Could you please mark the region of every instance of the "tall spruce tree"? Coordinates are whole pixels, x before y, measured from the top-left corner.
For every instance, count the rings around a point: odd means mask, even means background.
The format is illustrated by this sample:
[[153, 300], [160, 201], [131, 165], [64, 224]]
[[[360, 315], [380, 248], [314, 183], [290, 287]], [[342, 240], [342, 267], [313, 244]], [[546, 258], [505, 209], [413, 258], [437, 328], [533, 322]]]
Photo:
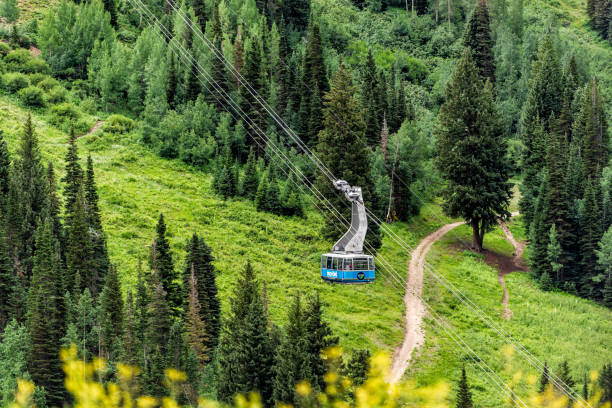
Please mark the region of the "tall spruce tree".
[[70, 223], [67, 228], [66, 265], [67, 271], [64, 284], [66, 288], [74, 294], [81, 294], [84, 288], [89, 288], [90, 292], [94, 293], [98, 286], [94, 276], [93, 250], [85, 206], [86, 207], [83, 190], [81, 188], [77, 194]]
[[309, 298], [307, 305], [304, 311], [304, 320], [305, 340], [306, 346], [304, 356], [304, 375], [306, 380], [317, 390], [324, 390], [325, 384], [324, 376], [327, 368], [323, 359], [322, 352], [330, 347], [338, 344], [338, 337], [333, 336], [330, 326], [323, 319], [323, 306], [318, 292]]
[[63, 375], [59, 358], [61, 339], [65, 328], [64, 321], [64, 304], [63, 291], [61, 285], [61, 263], [59, 258], [58, 245], [53, 236], [49, 220], [45, 219], [36, 231], [36, 249], [28, 298], [28, 306], [27, 325], [30, 336], [31, 350], [29, 355], [28, 370], [35, 384], [45, 389], [46, 402], [50, 406], [61, 406], [64, 400]]
[[547, 362], [545, 362], [541, 377], [540, 376], [538, 391], [539, 393], [543, 393], [546, 389], [549, 383], [549, 379], [550, 375], [549, 368], [547, 364]]
[[494, 42], [491, 37], [490, 18], [487, 0], [479, 0], [477, 5], [468, 23], [464, 38], [464, 44], [471, 50], [474, 61], [484, 82], [487, 78], [495, 85], [495, 77], [496, 65], [493, 53], [493, 48]]
[[47, 177], [49, 197], [49, 207], [48, 214], [52, 227], [52, 231], [55, 237], [60, 243], [60, 251], [63, 252], [65, 246], [64, 237], [64, 229], [60, 219], [61, 205], [61, 201], [57, 194], [57, 188], [54, 168], [51, 161], [49, 161], [47, 167]]
[[77, 138], [73, 128], [70, 135], [68, 150], [65, 159], [66, 164], [65, 175], [62, 181], [65, 185], [64, 189], [65, 209], [67, 227], [69, 227], [74, 216], [78, 195], [83, 183], [83, 171], [80, 165], [77, 146]]
[[568, 389], [572, 390], [576, 384], [572, 377], [568, 362], [565, 359], [559, 366], [557, 372], [557, 376], [559, 381], [555, 383], [556, 385], [556, 389], [560, 392], [565, 392], [559, 388], [559, 384], [564, 384]]
[[187, 254], [185, 262], [185, 269], [183, 273], [183, 286], [186, 291], [185, 297], [186, 303], [183, 309], [188, 310], [191, 291], [190, 286], [191, 273], [195, 273], [196, 283], [196, 288], [198, 295], [198, 300], [200, 311], [200, 318], [205, 325], [207, 334], [206, 345], [207, 349], [211, 351], [215, 349], [218, 343], [220, 327], [220, 304], [216, 282], [215, 271], [213, 263], [214, 259], [210, 248], [203, 239], [194, 234], [187, 244], [186, 248]]
[[8, 213], [9, 235], [15, 254], [15, 262], [18, 273], [25, 277], [25, 288], [29, 283], [34, 262], [35, 242], [35, 234], [41, 219], [45, 218], [45, 214], [48, 210], [49, 202], [48, 185], [45, 173], [45, 169], [41, 161], [41, 155], [38, 144], [38, 140], [30, 114], [28, 115], [23, 130], [14, 166], [13, 188], [11, 193]]
[[85, 200], [93, 254], [92, 253], [93, 271], [92, 294], [95, 298], [101, 292], [110, 263], [108, 255], [106, 236], [102, 226], [100, 211], [98, 202], [99, 200], [91, 155], [87, 157], [87, 163], [84, 186]]
[[4, 132], [0, 131], [0, 210], [3, 212], [1, 213], [6, 215], [9, 194], [11, 182], [11, 160], [6, 142], [4, 138]]
[[511, 196], [511, 185], [508, 181], [510, 169], [506, 156], [506, 141], [503, 136], [503, 131], [493, 97], [491, 83], [483, 84], [469, 51], [465, 51], [447, 88], [447, 99], [440, 111], [440, 126], [437, 133], [437, 165], [443, 177], [448, 183], [443, 193], [445, 199], [444, 208], [445, 212], [452, 216], [464, 218], [473, 230], [473, 245], [476, 250], [482, 250], [484, 235], [497, 221], [498, 217], [509, 217], [508, 207]]
[[251, 148], [249, 154], [244, 170], [244, 174], [242, 179], [241, 188], [241, 192], [243, 196], [249, 199], [254, 200], [259, 184], [259, 179], [257, 171], [257, 165], [253, 148]]
[[12, 317], [14, 309], [13, 304], [14, 298], [13, 298], [16, 282], [16, 278], [13, 267], [12, 260], [10, 256], [6, 233], [6, 229], [4, 221], [0, 219], [0, 338], [4, 330], [4, 329]]
[[149, 262], [151, 270], [156, 271], [159, 275], [159, 279], [163, 287], [168, 305], [172, 314], [177, 316], [182, 305], [182, 296], [180, 287], [177, 282], [179, 277], [175, 269], [169, 242], [166, 236], [166, 224], [163, 214], [160, 214], [156, 228], [156, 235], [151, 250], [151, 254]]
[[186, 342], [194, 351], [199, 363], [199, 367], [202, 368], [210, 361], [211, 351], [208, 347], [209, 341], [209, 336], [205, 320], [202, 318], [202, 314], [206, 314], [206, 310], [202, 310], [198, 288], [198, 282], [195, 273], [195, 266], [192, 264], [189, 282], [188, 300], [187, 307], [187, 312], [185, 320], [186, 328]]
[[[331, 91], [325, 95], [324, 128], [319, 134], [319, 141], [317, 147], [317, 153], [320, 159], [331, 172], [346, 181], [351, 185], [361, 187], [365, 205], [371, 210], [375, 212], [379, 210], [373, 207], [373, 203], [377, 202], [371, 180], [369, 151], [360, 140], [364, 140], [366, 127], [360, 109], [355, 98], [355, 89], [352, 84], [351, 77], [347, 67], [342, 64], [333, 78]], [[319, 191], [330, 200], [333, 206], [339, 209], [346, 219], [350, 219], [351, 211], [345, 199], [337, 195], [331, 182], [323, 173], [319, 171], [315, 184]], [[369, 244], [375, 248], [380, 248], [381, 242], [377, 225], [369, 225], [368, 232], [366, 238]], [[344, 231], [340, 231], [332, 224], [326, 224], [323, 228], [323, 233], [326, 238], [338, 239]], [[351, 123], [350, 130], [340, 123]]]
[[599, 183], [595, 182], [589, 177], [587, 180], [584, 198], [584, 216], [582, 221], [581, 242], [581, 274], [577, 283], [580, 287], [580, 292], [583, 296], [596, 298], [599, 299], [603, 288], [603, 281], [600, 276], [600, 272], [596, 252], [598, 248], [598, 244], [602, 236], [601, 225], [601, 214], [600, 205], [598, 201], [599, 193]]
[[116, 266], [111, 266], [108, 271], [105, 284], [100, 296], [101, 347], [104, 355], [107, 361], [116, 361], [119, 356], [120, 349], [119, 344], [123, 335], [124, 327], [124, 305]]
[[297, 402], [297, 396], [295, 390], [295, 385], [305, 378], [306, 345], [304, 315], [301, 304], [300, 294], [298, 292], [295, 296], [288, 313], [288, 321], [282, 341], [277, 353], [277, 358], [275, 366], [274, 391], [274, 401], [295, 406]]
[[531, 273], [535, 278], [539, 278], [546, 273], [550, 278], [552, 275], [552, 268], [548, 258], [549, 232], [551, 227], [548, 222], [549, 216], [548, 202], [546, 199], [549, 193], [548, 175], [545, 170], [541, 176], [540, 187], [537, 196], [536, 202], [534, 208], [536, 216], [532, 222], [529, 230], [531, 246], [530, 259]]
[[129, 291], [127, 295], [125, 307], [124, 328], [122, 340], [122, 350], [121, 361], [131, 366], [137, 366], [139, 363], [139, 344], [136, 331], [137, 330], [136, 313], [133, 292]]
[[574, 124], [573, 131], [573, 136], [583, 140], [583, 157], [586, 176], [591, 178], [594, 182], [600, 179], [601, 175], [601, 170], [608, 165], [609, 157], [609, 138], [608, 129], [603, 102], [596, 78], [593, 78], [584, 93], [581, 109]]
[[466, 373], [465, 366], [462, 367], [461, 377], [459, 381], [458, 386], [456, 401], [456, 408], [473, 408], [472, 396], [468, 382]]
[[563, 97], [563, 77], [557, 55], [552, 43], [551, 35], [546, 35], [541, 45], [536, 59], [533, 64], [529, 81], [529, 93], [522, 113], [520, 134], [525, 147], [523, 161], [524, 180], [521, 186], [522, 197], [520, 201], [520, 208], [526, 228], [528, 229], [535, 215], [534, 208], [539, 182], [537, 175], [541, 167], [545, 153], [545, 141], [549, 127], [551, 115], [558, 116], [562, 107]]
[[350, 378], [355, 386], [361, 386], [367, 379], [370, 367], [370, 353], [368, 349], [364, 349], [360, 350], [354, 350], [351, 355], [351, 356], [346, 365], [345, 371], [347, 376]]
[[221, 401], [230, 402], [234, 395], [255, 390], [259, 391], [265, 406], [273, 406], [273, 375], [274, 355], [268, 327], [268, 323], [260, 295], [259, 285], [252, 267], [248, 263], [234, 290], [230, 303], [230, 312], [224, 328], [221, 335], [219, 349], [219, 364], [218, 397]]
[[[263, 98], [265, 99], [267, 95], [265, 84], [266, 75], [262, 70], [262, 45], [257, 37], [252, 37], [245, 43], [244, 64], [242, 72], [245, 82], [250, 84], [250, 88], [240, 87], [240, 93], [242, 102], [241, 106], [246, 115], [250, 118], [251, 123], [248, 124], [251, 134], [255, 135], [259, 140], [259, 144], [265, 145], [265, 143], [259, 134], [267, 130], [267, 120], [264, 110], [259, 101], [249, 90], [253, 90]], [[263, 156], [264, 152], [258, 144], [253, 146], [259, 157]]]
[[306, 28], [308, 23], [308, 19], [311, 12], [310, 0], [286, 0], [282, 2], [282, 14], [289, 28], [299, 31], [304, 31]]
[[323, 127], [322, 113], [323, 109], [323, 102], [321, 96], [328, 92], [329, 88], [323, 56], [323, 49], [321, 37], [318, 24], [311, 18], [308, 33], [308, 39], [302, 65], [301, 98], [297, 128], [301, 138], [310, 147], [316, 146], [319, 132]]

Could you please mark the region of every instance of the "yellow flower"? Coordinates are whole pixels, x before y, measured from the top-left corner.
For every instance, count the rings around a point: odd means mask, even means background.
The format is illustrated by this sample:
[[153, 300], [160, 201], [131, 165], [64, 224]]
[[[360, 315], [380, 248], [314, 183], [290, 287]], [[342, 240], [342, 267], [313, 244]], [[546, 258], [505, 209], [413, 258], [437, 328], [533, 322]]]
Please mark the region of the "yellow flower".
[[166, 377], [169, 381], [174, 383], [179, 382], [183, 382], [187, 380], [186, 374], [182, 372], [175, 369], [166, 369], [165, 372]]
[[307, 381], [302, 381], [296, 385], [296, 392], [301, 396], [306, 396], [310, 394], [312, 390], [311, 386], [310, 385]]

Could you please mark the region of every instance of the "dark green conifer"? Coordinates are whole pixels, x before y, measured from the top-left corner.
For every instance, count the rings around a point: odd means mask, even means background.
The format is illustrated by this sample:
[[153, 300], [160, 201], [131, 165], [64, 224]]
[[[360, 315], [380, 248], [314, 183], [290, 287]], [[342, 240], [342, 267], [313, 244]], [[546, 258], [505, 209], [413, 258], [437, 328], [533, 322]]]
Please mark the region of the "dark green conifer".
[[549, 383], [549, 375], [550, 377], [549, 368], [546, 361], [540, 378], [539, 383], [538, 393], [542, 393], [546, 390], [547, 386]]
[[137, 330], [136, 313], [134, 301], [134, 297], [132, 291], [129, 291], [127, 295], [125, 313], [124, 323], [125, 328], [123, 332], [122, 343], [122, 350], [121, 361], [131, 366], [138, 366], [140, 361], [138, 336], [136, 330]]
[[95, 181], [95, 177], [91, 155], [89, 155], [87, 161], [87, 166], [84, 187], [87, 210], [87, 217], [89, 225], [93, 255], [93, 281], [91, 285], [92, 290], [92, 294], [95, 298], [100, 292], [104, 283], [106, 274], [109, 268], [110, 263], [107, 248], [106, 235], [102, 226], [100, 211], [98, 203], [99, 198]]
[[267, 169], [262, 176], [255, 196], [255, 205], [258, 211], [266, 211], [267, 207], [267, 194], [269, 187], [269, 172]]
[[10, 256], [6, 233], [6, 228], [3, 220], [0, 219], [0, 337], [4, 330], [4, 329], [12, 317], [14, 309], [14, 298], [13, 298], [16, 281], [16, 277], [14, 272], [12, 260]]
[[64, 331], [64, 302], [61, 284], [61, 276], [59, 254], [57, 250], [57, 241], [54, 241], [50, 221], [46, 220], [36, 231], [36, 249], [28, 300], [27, 326], [30, 334], [31, 348], [28, 365], [28, 371], [37, 385], [45, 389], [46, 402], [50, 406], [60, 406], [64, 400], [63, 376], [59, 355], [61, 345], [60, 341]]
[[247, 264], [243, 274], [239, 278], [230, 301], [230, 312], [224, 328], [221, 335], [219, 349], [219, 364], [218, 397], [221, 401], [230, 402], [234, 395], [255, 390], [259, 391], [265, 406], [272, 406], [273, 374], [274, 355], [268, 329], [268, 324], [260, 294], [259, 286], [251, 265]]
[[156, 233], [151, 250], [150, 262], [149, 264], [152, 271], [156, 271], [165, 293], [164, 296], [168, 304], [169, 309], [174, 316], [178, 316], [182, 302], [181, 289], [177, 282], [179, 276], [175, 269], [169, 242], [166, 236], [166, 225], [163, 214], [160, 214], [156, 228]]
[[549, 232], [551, 227], [548, 222], [549, 216], [548, 202], [546, 199], [549, 193], [548, 177], [545, 170], [541, 176], [540, 188], [538, 192], [534, 210], [535, 218], [531, 224], [530, 233], [531, 250], [530, 255], [531, 274], [538, 279], [545, 273], [552, 277], [552, 270], [551, 265], [548, 259]]
[[93, 293], [97, 287], [97, 283], [94, 278], [93, 250], [85, 206], [86, 206], [82, 188], [77, 194], [72, 213], [71, 221], [67, 229], [66, 264], [67, 269], [66, 278], [64, 284], [66, 288], [74, 294], [80, 294], [86, 286]]
[[[571, 375], [570, 369], [567, 361], [563, 361], [559, 366], [557, 374], [558, 380], [557, 384], [563, 385], [567, 386], [568, 389], [573, 390], [574, 386], [576, 385], [574, 380]], [[557, 390], [562, 393], [565, 392], [564, 390], [559, 388], [556, 386]]]
[[460, 380], [458, 386], [456, 402], [456, 408], [473, 408], [472, 395], [468, 382], [466, 373], [465, 366], [463, 366]]
[[604, 285], [603, 298], [603, 304], [607, 307], [612, 309], [612, 274], [608, 274]]
[[[331, 172], [346, 181], [351, 185], [361, 187], [365, 204], [371, 211], [377, 211], [372, 204], [377, 202], [371, 180], [369, 150], [362, 142], [365, 137], [365, 123], [360, 109], [355, 98], [355, 90], [348, 70], [343, 64], [337, 72], [332, 83], [332, 90], [325, 95], [324, 128], [319, 134], [319, 142], [317, 148], [317, 153], [322, 162], [329, 168]], [[340, 210], [346, 219], [351, 219], [350, 207], [345, 199], [336, 194], [335, 189], [330, 181], [322, 172], [318, 172], [315, 184], [319, 191], [325, 196], [329, 198], [332, 205]], [[375, 248], [379, 248], [381, 244], [378, 227], [370, 223], [366, 240]], [[338, 239], [344, 231], [340, 231], [332, 224], [326, 224], [323, 228], [323, 233], [326, 238]], [[351, 123], [351, 131], [347, 132], [345, 127], [342, 123]]]
[[193, 269], [197, 284], [196, 288], [198, 295], [198, 301], [200, 309], [200, 318], [205, 324], [207, 335], [207, 340], [206, 345], [209, 350], [214, 350], [218, 343], [220, 327], [220, 304], [216, 282], [215, 271], [213, 263], [214, 259], [210, 249], [203, 239], [194, 234], [187, 244], [186, 248], [187, 252], [185, 263], [185, 269], [183, 273], [183, 286], [186, 292], [184, 298], [186, 303], [183, 309], [188, 310], [190, 277]]
[[298, 121], [297, 128], [301, 138], [310, 147], [316, 146], [318, 139], [318, 133], [323, 127], [322, 113], [323, 109], [323, 101], [321, 96], [326, 94], [329, 90], [329, 84], [327, 79], [326, 70], [323, 57], [323, 51], [320, 32], [318, 24], [312, 19], [309, 25], [308, 36], [308, 40], [302, 64], [302, 73], [300, 110], [298, 113]]
[[580, 291], [583, 296], [592, 297], [599, 297], [599, 290], [603, 288], [603, 282], [592, 279], [599, 275], [599, 267], [596, 252], [598, 248], [598, 244], [603, 234], [601, 227], [601, 216], [600, 205], [597, 198], [599, 195], [599, 183], [593, 180], [589, 177], [587, 180], [584, 198], [584, 216], [582, 221], [581, 242], [581, 276], [579, 276]]
[[545, 142], [549, 128], [549, 119], [551, 115], [558, 116], [562, 107], [563, 97], [563, 78], [558, 58], [549, 35], [547, 35], [542, 43], [536, 60], [534, 61], [529, 82], [529, 93], [522, 113], [521, 124], [521, 136], [525, 147], [523, 161], [524, 180], [521, 187], [522, 197], [519, 204], [525, 225], [528, 230], [535, 215], [534, 208], [540, 181], [537, 176], [546, 153]]
[[65, 185], [64, 190], [66, 222], [68, 228], [71, 223], [75, 212], [75, 207], [77, 202], [77, 198], [83, 182], [83, 171], [79, 163], [79, 160], [77, 146], [77, 138], [73, 129], [71, 129], [68, 150], [65, 160], [66, 164], [66, 173], [62, 181]]
[[477, 5], [468, 23], [464, 39], [464, 43], [471, 51], [475, 63], [483, 80], [489, 79], [495, 85], [495, 76], [496, 66], [493, 51], [493, 47], [494, 43], [491, 36], [489, 9], [486, 0], [479, 0]]
[[175, 56], [172, 50], [169, 54], [168, 82], [166, 92], [166, 96], [169, 108], [174, 110], [176, 106], [176, 99], [178, 82], [176, 69]]
[[447, 89], [447, 100], [441, 108], [439, 117], [441, 125], [438, 131], [436, 148], [438, 152], [436, 163], [443, 177], [448, 183], [443, 193], [445, 199], [444, 210], [448, 215], [462, 217], [473, 229], [473, 247], [477, 250], [482, 250], [484, 234], [496, 224], [499, 217], [506, 218], [509, 214], [507, 209], [512, 195], [511, 189], [512, 185], [508, 182], [510, 169], [506, 154], [507, 145], [494, 99], [490, 82], [483, 83], [469, 51], [465, 51]]
[[368, 349], [362, 349], [360, 350], [354, 350], [346, 366], [346, 374], [352, 381], [355, 386], [360, 386], [367, 380], [370, 364], [370, 353]]
[[277, 352], [277, 358], [275, 366], [274, 391], [274, 401], [295, 406], [297, 402], [297, 397], [294, 386], [304, 379], [305, 371], [306, 347], [304, 315], [302, 309], [300, 295], [298, 292], [295, 296], [288, 313], [288, 322], [285, 329], [285, 333]]
[[200, 296], [198, 290], [198, 281], [195, 274], [195, 266], [192, 264], [190, 277], [188, 283], [188, 297], [185, 320], [186, 330], [185, 334], [186, 338], [186, 342], [193, 350], [198, 360], [199, 367], [203, 368], [210, 360], [211, 349], [208, 346], [210, 342], [205, 318], [207, 314], [207, 310], [203, 310], [200, 301]]
[[[257, 37], [253, 37], [246, 43], [244, 57], [243, 75], [244, 81], [250, 84], [250, 88], [240, 86], [240, 92], [242, 100], [241, 106], [246, 115], [252, 122], [248, 125], [252, 134], [259, 138], [258, 134], [267, 130], [267, 120], [265, 112], [259, 101], [248, 91], [251, 89], [265, 99], [267, 95], [265, 84], [265, 80], [266, 76], [262, 70], [262, 45]], [[259, 156], [263, 156], [264, 153], [260, 147], [252, 145]], [[264, 142], [261, 139], [260, 143]]]
[[0, 210], [5, 214], [11, 182], [11, 161], [6, 142], [4, 138], [4, 132], [0, 131]]
[[47, 168], [47, 177], [49, 196], [49, 208], [48, 215], [51, 223], [53, 235], [60, 243], [60, 250], [63, 250], [64, 230], [60, 218], [61, 204], [60, 199], [57, 194], [57, 188], [54, 169], [51, 161], [49, 161]]
[[243, 196], [249, 199], [254, 200], [256, 195], [259, 184], [259, 179], [257, 171], [257, 167], [254, 153], [253, 148], [251, 148], [249, 154], [246, 165], [245, 164], [244, 174], [241, 185], [241, 191]]
[[597, 80], [593, 78], [586, 90], [583, 97], [582, 107], [574, 124], [573, 133], [574, 136], [583, 140], [583, 151], [584, 167], [586, 172], [586, 176], [591, 178], [594, 182], [600, 179], [602, 169], [608, 165], [609, 155], [609, 137], [603, 102], [600, 92]]
[[282, 2], [282, 14], [287, 24], [289, 29], [294, 29], [298, 31], [304, 31], [306, 28], [308, 23], [308, 19], [311, 12], [310, 4], [310, 0], [286, 0]]
[[304, 359], [304, 374], [305, 378], [315, 389], [324, 390], [325, 384], [324, 377], [327, 368], [321, 353], [330, 347], [338, 344], [338, 337], [333, 336], [330, 326], [323, 319], [323, 306], [318, 292], [309, 298], [308, 303], [304, 311], [304, 321], [305, 339], [306, 345]]
[[17, 269], [20, 274], [25, 277], [25, 288], [29, 283], [34, 262], [35, 240], [35, 233], [39, 225], [39, 221], [45, 217], [49, 204], [48, 184], [44, 167], [41, 161], [41, 155], [31, 116], [29, 115], [24, 126], [16, 159], [14, 163], [13, 192], [10, 193], [9, 216], [9, 237], [16, 253]]
[[104, 7], [106, 12], [108, 12], [110, 16], [110, 22], [111, 24], [114, 28], [118, 28], [117, 15], [117, 11], [115, 3], [115, 0], [103, 0]]
[[[147, 357], [151, 349], [147, 343], [147, 339], [146, 335], [149, 326], [150, 316], [148, 305], [149, 305], [150, 299], [145, 282], [142, 269], [141, 262], [139, 261], [137, 284], [135, 297], [134, 312], [136, 343], [138, 344], [137, 355], [139, 366], [146, 372], [148, 365]], [[124, 345], [127, 346], [127, 341]]]
[[116, 361], [119, 352], [118, 341], [122, 338], [124, 327], [123, 300], [116, 267], [111, 265], [106, 276], [106, 281], [100, 296], [101, 346], [105, 357], [107, 361]]

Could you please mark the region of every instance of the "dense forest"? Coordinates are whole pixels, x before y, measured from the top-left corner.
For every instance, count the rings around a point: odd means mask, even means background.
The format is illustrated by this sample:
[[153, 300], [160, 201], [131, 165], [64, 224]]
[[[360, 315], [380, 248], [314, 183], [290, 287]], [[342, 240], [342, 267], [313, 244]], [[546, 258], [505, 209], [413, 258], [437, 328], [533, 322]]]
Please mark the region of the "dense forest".
[[[527, 234], [530, 278], [541, 290], [566, 292], [612, 309], [612, 167], [610, 163], [611, 61], [599, 61], [604, 68], [597, 72], [586, 52], [560, 35], [561, 22], [553, 16], [526, 15], [523, 0], [381, 0], [318, 2], [307, 0], [122, 0], [58, 1], [39, 18], [22, 19], [18, 0], [0, 1], [0, 61], [2, 93], [34, 113], [44, 113], [52, 125], [70, 134], [60, 179], [52, 163], [42, 160], [36, 123], [28, 116], [14, 154], [0, 132], [0, 406], [10, 406], [19, 378], [33, 380], [32, 401], [40, 408], [81, 401], [69, 382], [74, 373], [62, 370], [61, 349], [71, 349], [73, 362], [105, 359], [94, 380], [105, 385], [122, 383], [124, 364], [141, 368], [132, 395], [171, 396], [181, 405], [196, 405], [200, 396], [232, 405], [235, 395], [258, 391], [261, 405], [325, 406], [333, 402], [353, 404], [378, 380], [367, 347], [334, 356], [340, 341], [325, 317], [326, 303], [317, 292], [297, 294], [277, 302], [286, 306], [283, 326], [270, 320], [268, 291], [251, 262], [235, 266], [237, 277], [226, 300], [220, 297], [213, 249], [195, 229], [184, 241], [185, 257], [179, 260], [170, 245], [166, 218], [156, 212], [146, 259], [139, 256], [136, 285], [121, 283], [121, 262], [111, 263], [93, 160], [78, 150], [78, 138], [91, 130], [87, 116], [101, 114], [105, 133], [136, 135], [137, 142], [165, 160], [177, 159], [212, 176], [212, 190], [225, 201], [250, 201], [257, 211], [305, 220], [320, 194], [347, 219], [351, 211], [313, 157], [313, 152], [326, 170], [363, 189], [365, 203], [372, 215], [366, 242], [374, 252], [383, 246], [382, 224], [410, 222], [428, 202], [440, 201], [445, 215], [465, 221], [472, 233], [471, 250], [478, 254], [487, 248], [486, 233], [511, 216], [510, 205], [518, 188], [521, 221]], [[566, 361], [554, 369], [556, 378], [599, 406], [612, 401], [612, 366], [597, 367], [599, 378], [578, 378]], [[607, 0], [590, 0], [585, 4], [590, 26], [603, 41], [612, 41], [612, 4]], [[459, 374], [454, 399], [458, 408], [474, 406], [465, 365]], [[547, 392], [562, 393], [544, 370], [535, 393], [547, 403]], [[320, 235], [330, 243], [344, 232], [335, 222], [324, 223]], [[184, 373], [179, 392], [168, 385], [168, 367]]]

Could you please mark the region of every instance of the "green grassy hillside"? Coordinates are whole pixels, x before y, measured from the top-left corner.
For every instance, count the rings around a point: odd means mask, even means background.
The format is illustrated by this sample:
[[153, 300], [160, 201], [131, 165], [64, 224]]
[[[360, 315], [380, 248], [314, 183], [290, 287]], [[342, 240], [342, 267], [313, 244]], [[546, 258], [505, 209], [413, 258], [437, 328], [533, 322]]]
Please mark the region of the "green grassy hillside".
[[[101, 131], [79, 139], [79, 149], [83, 159], [91, 152], [96, 172], [103, 221], [108, 237], [108, 245], [112, 262], [116, 264], [125, 290], [130, 289], [135, 282], [138, 258], [146, 261], [157, 218], [161, 211], [165, 214], [176, 267], [182, 269], [186, 240], [195, 232], [203, 236], [213, 250], [223, 306], [228, 307], [228, 293], [249, 259], [259, 273], [260, 280], [267, 282], [271, 314], [274, 321], [281, 324], [291, 295], [298, 291], [306, 295], [318, 290], [327, 306], [327, 317], [345, 347], [352, 348], [391, 349], [402, 340], [402, 295], [391, 289], [387, 280], [379, 279], [375, 284], [363, 286], [347, 286], [324, 284], [320, 278], [320, 253], [329, 251], [331, 243], [321, 239], [319, 232], [323, 218], [313, 210], [308, 210], [306, 219], [279, 217], [256, 211], [252, 202], [240, 201], [223, 201], [212, 193], [210, 175], [179, 162], [160, 159], [140, 144], [134, 134], [119, 136]], [[58, 179], [62, 178], [68, 135], [47, 123], [43, 112], [32, 115], [45, 159], [51, 160], [58, 171]], [[17, 100], [5, 96], [0, 98], [0, 127], [4, 130], [11, 152], [15, 151], [27, 111], [19, 107]], [[405, 254], [387, 245], [382, 253], [395, 261], [398, 270], [404, 272]], [[418, 237], [406, 234], [405, 238], [415, 243]], [[97, 118], [88, 117], [92, 126]]]

